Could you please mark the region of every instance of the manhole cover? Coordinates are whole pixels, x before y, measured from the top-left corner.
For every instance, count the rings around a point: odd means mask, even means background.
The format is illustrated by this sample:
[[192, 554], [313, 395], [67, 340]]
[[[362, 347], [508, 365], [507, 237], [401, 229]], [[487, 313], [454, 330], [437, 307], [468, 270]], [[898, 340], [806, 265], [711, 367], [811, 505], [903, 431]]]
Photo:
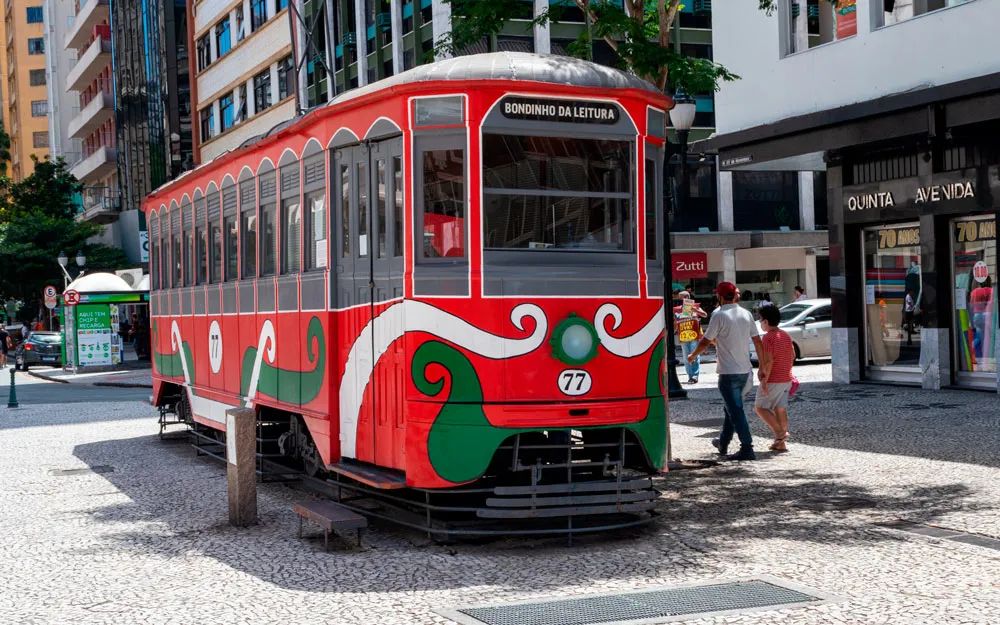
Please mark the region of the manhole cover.
[[825, 496], [823, 497], [813, 497], [800, 500], [791, 504], [794, 507], [801, 509], [819, 511], [837, 511], [870, 508], [878, 506], [875, 500], [860, 497], [846, 496]]
[[55, 476], [68, 476], [90, 474], [102, 474], [114, 472], [114, 467], [109, 465], [96, 465], [87, 468], [65, 469], [54, 469], [49, 471], [49, 474]]
[[651, 621], [687, 620], [725, 613], [733, 614], [769, 608], [784, 608], [811, 605], [831, 600], [810, 590], [789, 587], [785, 582], [755, 579], [656, 589], [607, 595], [593, 595], [577, 598], [526, 602], [502, 605], [467, 607], [444, 611], [440, 614], [465, 625], [593, 625], [613, 623], [619, 625]]

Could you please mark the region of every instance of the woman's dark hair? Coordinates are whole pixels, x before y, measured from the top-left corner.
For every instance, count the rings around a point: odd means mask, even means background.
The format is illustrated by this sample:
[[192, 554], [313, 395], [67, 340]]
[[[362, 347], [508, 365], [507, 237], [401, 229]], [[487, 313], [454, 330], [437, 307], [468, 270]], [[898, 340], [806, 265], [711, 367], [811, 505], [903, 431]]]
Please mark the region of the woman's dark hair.
[[764, 306], [759, 309], [758, 314], [761, 319], [768, 322], [769, 326], [777, 327], [780, 322], [780, 310], [775, 306]]

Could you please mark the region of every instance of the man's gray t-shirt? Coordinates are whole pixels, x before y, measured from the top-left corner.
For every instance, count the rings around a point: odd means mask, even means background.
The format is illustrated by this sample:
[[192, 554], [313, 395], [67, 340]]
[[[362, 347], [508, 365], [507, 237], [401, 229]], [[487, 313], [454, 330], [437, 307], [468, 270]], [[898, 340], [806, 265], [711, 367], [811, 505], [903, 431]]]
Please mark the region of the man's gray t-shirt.
[[715, 341], [718, 364], [717, 365], [717, 374], [746, 374], [752, 372], [748, 346], [753, 336], [758, 336], [758, 329], [750, 312], [736, 304], [726, 304], [713, 311], [710, 322], [704, 333], [704, 338]]

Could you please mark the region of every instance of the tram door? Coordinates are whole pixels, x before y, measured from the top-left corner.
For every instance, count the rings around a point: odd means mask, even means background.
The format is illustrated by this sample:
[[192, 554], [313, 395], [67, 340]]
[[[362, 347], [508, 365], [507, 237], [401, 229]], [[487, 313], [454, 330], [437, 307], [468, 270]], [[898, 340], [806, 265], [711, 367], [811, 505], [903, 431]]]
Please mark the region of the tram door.
[[[338, 239], [339, 265], [337, 271], [337, 308], [348, 309], [349, 320], [346, 326], [360, 330], [403, 295], [402, 160], [402, 143], [400, 137], [383, 141], [371, 142], [339, 150], [336, 155], [337, 161], [335, 188], [339, 187], [341, 208], [337, 217], [343, 234]], [[357, 374], [368, 387], [360, 405], [355, 459], [390, 467], [403, 467], [403, 459], [396, 450], [403, 447], [402, 401], [404, 394], [404, 354], [401, 340], [389, 346], [378, 345], [380, 336], [395, 335], [398, 328], [384, 328], [385, 332], [372, 332], [366, 353], [361, 354]], [[351, 345], [355, 336], [341, 338]]]

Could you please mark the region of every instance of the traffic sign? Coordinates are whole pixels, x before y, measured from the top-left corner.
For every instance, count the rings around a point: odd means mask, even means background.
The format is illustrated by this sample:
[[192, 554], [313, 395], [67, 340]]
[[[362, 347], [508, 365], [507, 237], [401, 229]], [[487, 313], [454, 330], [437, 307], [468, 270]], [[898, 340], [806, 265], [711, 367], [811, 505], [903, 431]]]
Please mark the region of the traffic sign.
[[44, 304], [49, 310], [54, 309], [57, 305], [57, 298], [58, 294], [56, 288], [52, 286], [46, 286], [43, 290], [44, 300]]
[[56, 298], [58, 293], [57, 290], [54, 286], [49, 285], [44, 288], [43, 292], [44, 298]]
[[72, 290], [68, 290], [63, 293], [64, 302], [68, 306], [72, 306], [77, 305], [80, 301], [80, 295], [78, 291]]

